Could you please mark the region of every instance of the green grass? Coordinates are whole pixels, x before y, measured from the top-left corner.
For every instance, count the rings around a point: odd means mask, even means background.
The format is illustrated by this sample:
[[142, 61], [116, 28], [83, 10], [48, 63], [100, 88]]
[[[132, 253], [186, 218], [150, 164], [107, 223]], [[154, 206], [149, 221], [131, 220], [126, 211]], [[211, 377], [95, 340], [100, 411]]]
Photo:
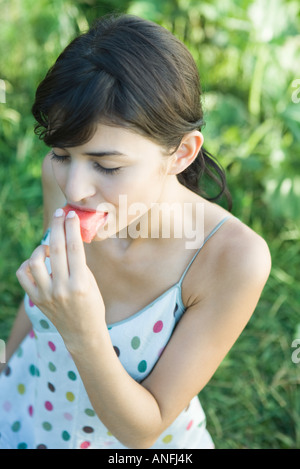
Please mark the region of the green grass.
[[0, 302], [1, 306], [0, 315], [0, 337], [6, 340], [23, 293], [16, 277], [15, 273], [21, 263], [29, 257], [42, 238], [43, 221], [42, 208], [42, 193], [40, 179], [40, 169], [43, 153], [39, 155], [36, 148], [33, 152], [36, 162], [33, 157], [19, 160], [11, 150], [9, 158], [2, 158], [0, 170], [0, 234], [1, 244], [0, 267]]
[[246, 328], [210, 382], [201, 393], [201, 400], [207, 415], [208, 427], [214, 437], [216, 448], [255, 449], [283, 449], [300, 448], [300, 424], [299, 420], [300, 402], [300, 365], [292, 362], [292, 342], [298, 335], [300, 294], [299, 287], [299, 260], [300, 256], [299, 229], [294, 226], [289, 229], [285, 226], [277, 238], [269, 241], [273, 262], [271, 274], [255, 312]]

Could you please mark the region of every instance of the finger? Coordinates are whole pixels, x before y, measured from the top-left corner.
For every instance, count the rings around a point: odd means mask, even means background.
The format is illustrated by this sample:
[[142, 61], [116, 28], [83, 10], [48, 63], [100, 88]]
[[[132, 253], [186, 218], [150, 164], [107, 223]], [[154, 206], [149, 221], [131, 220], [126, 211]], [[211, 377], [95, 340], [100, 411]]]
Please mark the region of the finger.
[[34, 251], [28, 261], [29, 268], [35, 283], [38, 288], [43, 292], [50, 291], [51, 287], [51, 278], [46, 267], [45, 262], [46, 257], [49, 257], [49, 246], [45, 245], [39, 245]]
[[37, 292], [37, 286], [36, 286], [34, 278], [29, 267], [29, 260], [26, 260], [26, 261], [22, 263], [18, 270], [16, 271], [16, 275], [21, 286], [28, 295], [32, 300], [34, 303], [36, 298]]
[[74, 211], [70, 211], [67, 216], [65, 222], [66, 239], [67, 253], [69, 269], [70, 277], [75, 278], [82, 277], [82, 272], [86, 264], [86, 259], [83, 241], [81, 236], [80, 223], [79, 219], [77, 215]]
[[50, 242], [49, 246], [50, 250], [50, 261], [53, 280], [53, 285], [54, 289], [57, 285], [61, 285], [62, 282], [66, 281], [69, 275], [67, 258], [66, 247], [64, 224], [65, 217], [62, 209], [58, 209], [55, 213], [52, 221]]

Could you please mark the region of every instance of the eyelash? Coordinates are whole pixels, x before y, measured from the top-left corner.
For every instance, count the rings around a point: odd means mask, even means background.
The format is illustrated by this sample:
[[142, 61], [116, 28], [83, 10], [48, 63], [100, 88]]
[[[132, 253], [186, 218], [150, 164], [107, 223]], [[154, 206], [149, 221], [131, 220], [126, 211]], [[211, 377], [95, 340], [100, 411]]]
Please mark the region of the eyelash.
[[[113, 175], [120, 171], [121, 169], [120, 167], [114, 168], [105, 168], [100, 165], [96, 162], [94, 162], [93, 161], [95, 170], [105, 174]], [[51, 154], [51, 159], [52, 159], [61, 163], [64, 163], [69, 157], [66, 155], [57, 155], [52, 149]]]

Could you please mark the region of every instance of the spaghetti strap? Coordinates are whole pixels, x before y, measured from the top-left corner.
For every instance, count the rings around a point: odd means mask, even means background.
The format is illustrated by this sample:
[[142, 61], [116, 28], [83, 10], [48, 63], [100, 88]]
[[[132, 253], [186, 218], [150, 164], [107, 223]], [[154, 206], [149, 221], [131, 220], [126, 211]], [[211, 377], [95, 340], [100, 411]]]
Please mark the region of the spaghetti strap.
[[224, 218], [217, 224], [204, 240], [202, 244], [198, 250], [196, 252], [186, 268], [179, 281], [178, 283], [181, 287], [181, 285], [185, 276], [191, 265], [197, 256], [198, 254], [206, 243], [218, 230], [229, 218], [234, 218], [230, 215], [229, 215]]

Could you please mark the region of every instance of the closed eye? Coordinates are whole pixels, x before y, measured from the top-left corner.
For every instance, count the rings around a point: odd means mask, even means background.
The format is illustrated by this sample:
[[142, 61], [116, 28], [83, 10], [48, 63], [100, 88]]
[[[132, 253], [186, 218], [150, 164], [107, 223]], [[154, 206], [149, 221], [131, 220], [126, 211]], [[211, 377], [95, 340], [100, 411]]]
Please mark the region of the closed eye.
[[52, 149], [51, 151], [51, 159], [61, 162], [64, 162], [69, 158], [68, 155], [57, 155]]
[[[111, 175], [116, 173], [120, 171], [121, 169], [121, 167], [111, 168], [106, 168], [100, 165], [95, 161], [93, 161], [93, 166], [96, 171]], [[51, 154], [51, 159], [52, 159], [61, 163], [63, 163], [67, 161], [70, 158], [69, 155], [57, 155], [52, 149]]]
[[93, 162], [93, 163], [95, 170], [106, 174], [111, 174], [109, 175], [115, 174], [121, 170], [121, 167], [111, 168], [105, 168], [97, 163], [98, 162]]

